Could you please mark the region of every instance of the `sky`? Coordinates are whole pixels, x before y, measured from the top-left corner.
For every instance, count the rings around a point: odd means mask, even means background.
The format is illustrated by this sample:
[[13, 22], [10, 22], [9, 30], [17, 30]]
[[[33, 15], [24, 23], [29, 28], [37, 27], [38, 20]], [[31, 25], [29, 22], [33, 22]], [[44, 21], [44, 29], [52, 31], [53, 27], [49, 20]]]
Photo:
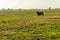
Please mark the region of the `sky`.
[[4, 8], [8, 8], [19, 9], [19, 8], [24, 9], [35, 9], [36, 8], [41, 9], [45, 9], [50, 7], [53, 8], [60, 8], [60, 0], [0, 0], [0, 9]]

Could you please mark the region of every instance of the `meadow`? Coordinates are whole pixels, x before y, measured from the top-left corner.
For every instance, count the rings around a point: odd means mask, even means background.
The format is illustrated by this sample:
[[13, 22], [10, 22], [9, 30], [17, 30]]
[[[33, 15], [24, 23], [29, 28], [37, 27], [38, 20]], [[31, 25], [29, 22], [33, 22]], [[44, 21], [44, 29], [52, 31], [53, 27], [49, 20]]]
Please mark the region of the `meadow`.
[[[50, 9], [52, 10], [47, 9], [39, 10], [40, 9], [36, 10], [32, 9], [33, 10], [0, 10], [0, 40], [60, 40], [60, 9]], [[40, 11], [44, 12], [44, 16], [38, 16], [36, 13], [36, 11]]]

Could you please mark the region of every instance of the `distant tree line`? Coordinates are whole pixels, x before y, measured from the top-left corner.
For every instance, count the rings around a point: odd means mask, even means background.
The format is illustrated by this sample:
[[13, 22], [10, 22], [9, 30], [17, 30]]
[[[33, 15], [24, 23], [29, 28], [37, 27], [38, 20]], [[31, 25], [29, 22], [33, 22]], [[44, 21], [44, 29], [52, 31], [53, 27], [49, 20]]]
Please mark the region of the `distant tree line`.
[[[1, 10], [25, 10], [20, 8], [18, 9], [14, 9], [10, 8], [6, 9], [4, 8]], [[34, 9], [27, 9], [30, 10], [42, 10], [40, 9], [36, 8]], [[50, 10], [53, 8], [50, 7], [46, 9]], [[60, 8], [56, 8], [54, 9], [59, 9], [60, 11]], [[45, 9], [41, 9], [43, 10]]]
[[2, 10], [23, 10], [21, 8], [17, 9], [8, 8], [8, 9], [3, 8]]

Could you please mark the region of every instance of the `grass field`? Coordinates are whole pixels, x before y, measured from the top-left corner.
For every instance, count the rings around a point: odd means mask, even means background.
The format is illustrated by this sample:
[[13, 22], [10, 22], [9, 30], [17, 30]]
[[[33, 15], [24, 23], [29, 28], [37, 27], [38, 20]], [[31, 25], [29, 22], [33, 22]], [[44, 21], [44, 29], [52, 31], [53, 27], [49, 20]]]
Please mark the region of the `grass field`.
[[[60, 9], [54, 9], [50, 10], [46, 9], [48, 10], [0, 10], [0, 40], [60, 40]], [[36, 11], [43, 11], [44, 12], [44, 16], [37, 16]]]

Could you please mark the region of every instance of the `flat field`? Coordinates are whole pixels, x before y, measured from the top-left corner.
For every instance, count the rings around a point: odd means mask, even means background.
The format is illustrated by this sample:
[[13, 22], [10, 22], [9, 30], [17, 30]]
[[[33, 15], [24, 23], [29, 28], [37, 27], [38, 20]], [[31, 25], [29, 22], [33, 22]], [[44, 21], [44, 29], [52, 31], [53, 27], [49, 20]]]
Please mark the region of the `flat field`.
[[[47, 10], [49, 9], [45, 10], [0, 10], [0, 40], [60, 40], [60, 9], [55, 9]], [[36, 11], [40, 11], [44, 12], [44, 16], [38, 16], [36, 13]]]

